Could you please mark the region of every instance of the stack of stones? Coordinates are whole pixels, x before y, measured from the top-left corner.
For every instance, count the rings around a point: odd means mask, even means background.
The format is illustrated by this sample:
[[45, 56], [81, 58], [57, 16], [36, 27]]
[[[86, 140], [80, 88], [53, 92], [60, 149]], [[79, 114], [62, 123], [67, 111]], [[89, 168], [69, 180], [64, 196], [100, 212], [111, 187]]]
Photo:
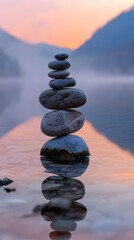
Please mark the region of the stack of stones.
[[56, 60], [49, 63], [48, 67], [54, 71], [49, 72], [48, 76], [53, 79], [49, 83], [50, 89], [43, 91], [40, 96], [39, 99], [40, 102], [45, 108], [53, 110], [45, 114], [42, 120], [41, 125], [41, 129], [43, 133], [54, 138], [50, 140], [44, 144], [41, 150], [41, 155], [48, 157], [58, 162], [58, 161], [64, 163], [64, 162], [75, 161], [79, 159], [82, 159], [89, 155], [89, 151], [86, 144], [82, 138], [71, 134], [81, 129], [84, 123], [84, 117], [82, 113], [78, 111], [73, 109], [81, 106], [86, 103], [86, 99], [85, 95], [83, 91], [79, 89], [73, 88], [76, 84], [75, 79], [68, 77], [70, 73], [68, 70], [71, 64], [67, 61], [68, 55], [64, 53], [63, 54], [59, 54], [55, 56]]

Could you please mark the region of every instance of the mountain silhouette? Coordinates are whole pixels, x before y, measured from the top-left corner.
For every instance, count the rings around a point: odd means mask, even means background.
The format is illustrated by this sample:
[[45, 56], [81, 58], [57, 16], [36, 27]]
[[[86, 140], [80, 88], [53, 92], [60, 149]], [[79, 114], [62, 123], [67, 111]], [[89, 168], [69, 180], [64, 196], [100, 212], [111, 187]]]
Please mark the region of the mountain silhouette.
[[81, 46], [73, 52], [72, 57], [77, 63], [82, 65], [86, 68], [93, 68], [93, 69], [105, 72], [117, 73], [130, 74], [134, 73], [134, 8], [131, 8], [130, 10], [122, 13], [118, 16], [110, 21], [104, 26], [96, 31], [91, 38], [87, 41]]

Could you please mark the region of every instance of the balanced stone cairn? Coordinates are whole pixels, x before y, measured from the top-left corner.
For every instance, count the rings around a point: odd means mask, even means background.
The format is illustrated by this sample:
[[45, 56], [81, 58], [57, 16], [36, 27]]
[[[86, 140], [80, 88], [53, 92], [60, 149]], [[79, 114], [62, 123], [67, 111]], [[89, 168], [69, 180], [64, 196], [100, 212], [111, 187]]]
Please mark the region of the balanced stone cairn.
[[49, 83], [50, 89], [43, 91], [40, 96], [39, 99], [40, 102], [45, 108], [53, 110], [45, 114], [42, 120], [41, 125], [41, 129], [43, 133], [47, 135], [53, 137], [57, 137], [50, 140], [44, 144], [41, 150], [41, 155], [48, 157], [58, 162], [65, 162], [81, 160], [90, 155], [87, 145], [81, 137], [69, 134], [77, 131], [81, 129], [84, 123], [84, 117], [82, 113], [78, 111], [73, 109], [81, 106], [86, 103], [86, 98], [84, 93], [82, 90], [72, 87], [76, 85], [75, 79], [68, 77], [71, 73], [67, 69], [72, 65], [67, 61], [68, 55], [64, 53], [62, 54], [57, 54], [55, 57], [56, 60], [49, 63], [48, 67], [54, 71], [49, 72], [48, 76], [53, 79]]

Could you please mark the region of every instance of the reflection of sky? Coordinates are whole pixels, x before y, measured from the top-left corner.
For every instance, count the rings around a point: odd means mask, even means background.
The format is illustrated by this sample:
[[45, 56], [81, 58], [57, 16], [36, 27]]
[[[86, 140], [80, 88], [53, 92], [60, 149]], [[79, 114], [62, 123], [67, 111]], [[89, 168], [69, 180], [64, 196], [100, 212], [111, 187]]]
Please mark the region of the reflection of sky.
[[116, 0], [113, 4], [113, 0], [97, 0], [93, 1], [85, 0], [57, 0], [39, 0], [0, 0], [0, 13], [1, 21], [0, 26], [4, 28], [13, 34], [23, 39], [34, 42], [47, 42], [53, 44], [75, 48], [77, 47], [90, 37], [94, 31], [121, 12], [131, 7], [132, 5], [132, 0]]
[[[82, 136], [89, 146], [91, 154], [90, 162], [88, 170], [79, 178], [85, 185], [86, 193], [83, 199], [78, 201], [87, 206], [88, 212], [86, 218], [82, 221], [78, 222], [77, 230], [73, 234], [73, 238], [78, 240], [83, 238], [89, 240], [89, 238], [95, 240], [100, 239], [107, 240], [114, 236], [114, 239], [124, 240], [123, 236], [130, 236], [129, 240], [132, 240], [131, 235], [133, 234], [130, 229], [134, 229], [134, 215], [133, 204], [134, 194], [133, 190], [134, 178], [134, 158], [130, 153], [123, 150], [103, 136], [95, 131], [90, 124], [86, 122], [83, 128], [77, 133]], [[40, 118], [35, 118], [14, 129], [0, 140], [0, 162], [1, 176], [7, 176], [15, 180], [14, 186], [17, 187], [16, 193], [12, 193], [9, 197], [1, 191], [1, 205], [1, 211], [3, 211], [1, 217], [0, 224], [7, 232], [19, 234], [19, 230], [16, 229], [16, 225], [12, 222], [11, 217], [14, 216], [18, 229], [23, 228], [28, 225], [25, 235], [30, 233], [32, 237], [35, 234], [34, 225], [38, 228], [38, 234], [43, 234], [43, 229], [49, 234], [49, 224], [47, 225], [42, 219], [36, 218], [27, 219], [22, 221], [19, 217], [22, 213], [26, 213], [31, 210], [36, 204], [40, 204], [45, 201], [41, 194], [40, 187], [41, 183], [49, 174], [43, 173], [43, 169], [39, 159], [39, 152], [42, 145], [48, 138], [41, 133], [40, 128]], [[22, 237], [24, 236], [21, 230]], [[30, 231], [32, 227], [33, 232]]]

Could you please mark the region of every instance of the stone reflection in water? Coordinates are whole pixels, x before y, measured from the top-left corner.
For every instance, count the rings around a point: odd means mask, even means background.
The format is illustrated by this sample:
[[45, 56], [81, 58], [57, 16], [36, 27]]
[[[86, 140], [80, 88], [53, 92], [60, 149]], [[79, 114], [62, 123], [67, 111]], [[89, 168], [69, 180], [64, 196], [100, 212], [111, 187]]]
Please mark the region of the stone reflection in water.
[[55, 240], [69, 240], [71, 237], [71, 233], [69, 232], [62, 232], [58, 231], [55, 231], [51, 232], [49, 236], [50, 236], [50, 239]]
[[85, 188], [83, 184], [80, 180], [75, 179], [71, 179], [65, 178], [58, 176], [49, 176], [42, 184], [42, 191], [43, 195], [45, 198], [50, 200], [55, 198], [60, 199], [60, 198], [63, 199], [70, 200], [71, 202], [82, 198], [85, 194]]
[[64, 178], [60, 176], [51, 176], [44, 180], [41, 187], [43, 195], [46, 199], [50, 200], [49, 202], [44, 205], [43, 206], [41, 210], [41, 214], [45, 221], [51, 221], [50, 227], [54, 230], [56, 230], [54, 232], [50, 233], [50, 238], [53, 239], [70, 239], [71, 235], [71, 233], [70, 232], [75, 230], [77, 226], [77, 221], [80, 221], [85, 218], [87, 211], [86, 207], [82, 204], [75, 201], [80, 199], [84, 197], [85, 192], [85, 188], [83, 184], [80, 180], [74, 179]]
[[68, 163], [61, 163], [57, 162], [55, 163], [54, 159], [51, 158], [46, 156], [41, 156], [41, 162], [43, 166], [47, 171], [47, 172], [52, 173], [68, 178], [78, 177], [82, 175], [86, 170], [89, 164], [89, 157], [85, 157], [76, 161], [68, 161]]

